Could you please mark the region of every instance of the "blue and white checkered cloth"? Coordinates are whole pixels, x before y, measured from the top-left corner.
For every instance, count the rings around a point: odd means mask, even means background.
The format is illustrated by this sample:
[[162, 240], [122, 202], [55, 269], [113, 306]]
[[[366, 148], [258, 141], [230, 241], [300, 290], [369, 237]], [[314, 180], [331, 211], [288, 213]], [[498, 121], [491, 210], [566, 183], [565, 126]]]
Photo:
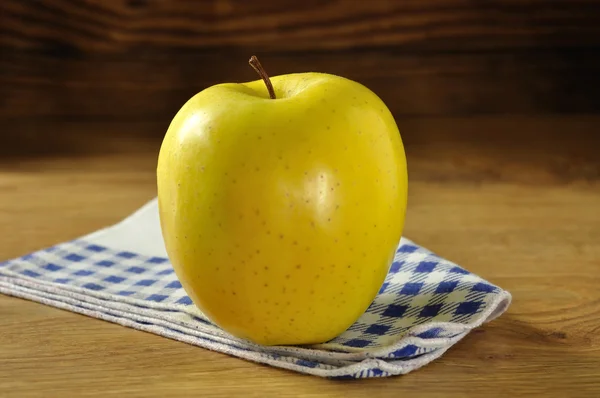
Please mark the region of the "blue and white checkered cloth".
[[386, 279], [377, 297], [362, 317], [345, 332], [326, 344], [297, 347], [265, 347], [231, 336], [211, 323], [192, 303], [179, 282], [167, 258], [160, 231], [156, 198], [119, 224], [69, 242], [62, 243], [0, 264], [0, 293], [28, 299], [71, 311], [102, 319], [249, 360], [313, 375], [334, 378], [356, 378], [379, 377], [404, 374], [423, 366], [437, 358], [476, 327], [501, 315], [510, 304], [511, 297], [509, 293], [431, 252], [407, 239], [402, 239]]

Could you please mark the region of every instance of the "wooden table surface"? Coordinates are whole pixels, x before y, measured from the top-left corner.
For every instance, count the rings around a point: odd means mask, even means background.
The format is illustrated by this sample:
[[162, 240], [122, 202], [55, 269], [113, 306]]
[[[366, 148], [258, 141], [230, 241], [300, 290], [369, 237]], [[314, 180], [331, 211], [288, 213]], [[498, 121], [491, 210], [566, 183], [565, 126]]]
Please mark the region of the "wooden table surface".
[[[600, 397], [600, 159], [598, 155], [600, 117], [566, 116], [514, 117], [413, 120], [400, 121], [408, 154], [410, 174], [410, 201], [405, 235], [513, 293], [513, 303], [506, 315], [476, 330], [432, 364], [405, 376], [345, 382], [325, 380], [259, 365], [175, 341], [13, 297], [0, 296], [0, 397], [103, 396], [258, 396], [316, 396], [463, 397], [526, 395], [566, 397]], [[47, 142], [13, 136], [0, 150], [0, 259], [7, 259], [78, 236], [120, 220], [155, 195], [155, 161], [160, 140], [128, 133], [153, 128], [143, 124], [79, 123], [47, 123]]]

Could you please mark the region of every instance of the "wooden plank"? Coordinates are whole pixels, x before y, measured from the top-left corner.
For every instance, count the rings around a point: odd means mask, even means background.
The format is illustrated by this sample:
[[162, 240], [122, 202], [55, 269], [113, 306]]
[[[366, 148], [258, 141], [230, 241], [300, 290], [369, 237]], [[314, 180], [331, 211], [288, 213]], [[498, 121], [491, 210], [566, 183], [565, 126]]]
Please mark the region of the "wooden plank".
[[[337, 74], [359, 81], [377, 93], [388, 105], [396, 117], [431, 115], [469, 115], [487, 113], [600, 112], [600, 97], [595, 89], [600, 86], [600, 52], [589, 50], [570, 50], [557, 53], [547, 51], [506, 53], [409, 55], [394, 51], [367, 50], [358, 52], [313, 53], [266, 53], [260, 58], [271, 75], [311, 71]], [[253, 80], [258, 78], [247, 63], [251, 52], [214, 50], [197, 53], [131, 54], [102, 55], [67, 59], [31, 53], [10, 53], [0, 59], [1, 104], [0, 117], [21, 118], [52, 117], [105, 119], [109, 118], [138, 120], [152, 118], [165, 125], [191, 96], [212, 84]]]
[[[316, 397], [397, 397], [402, 393], [423, 397], [502, 397], [506, 396], [591, 397], [600, 396], [600, 302], [599, 279], [600, 237], [600, 161], [595, 154], [600, 138], [597, 134], [598, 117], [474, 117], [408, 120], [403, 123], [410, 168], [410, 195], [406, 236], [513, 292], [514, 302], [506, 314], [468, 336], [436, 362], [407, 376], [351, 382], [334, 382], [262, 366], [167, 339], [11, 297], [0, 296], [0, 397], [77, 396], [120, 397], [183, 396]], [[105, 137], [106, 125], [81, 121], [64, 129], [57, 120], [47, 128], [51, 130], [87, 131], [91, 139], [60, 155], [44, 157], [21, 157], [0, 163], [0, 230], [4, 233], [0, 242], [0, 259], [17, 256], [115, 222], [155, 195], [156, 136], [152, 141], [137, 131], [123, 148], [119, 140], [120, 132], [147, 128], [129, 123], [112, 124], [113, 137]], [[480, 131], [490, 131], [492, 139], [481, 135]], [[108, 142], [102, 147], [96, 147], [103, 139]], [[21, 145], [34, 146], [25, 139]]]
[[508, 0], [482, 1], [462, 0], [278, 1], [210, 0], [199, 2], [158, 0], [100, 1], [48, 0], [32, 1], [8, 0], [0, 2], [0, 117], [20, 118], [57, 117], [138, 119], [152, 117], [167, 123], [184, 101], [208, 85], [229, 81], [245, 81], [256, 78], [245, 62], [254, 52], [262, 57], [272, 75], [304, 71], [319, 71], [338, 74], [363, 82], [383, 98], [398, 117], [421, 115], [466, 115], [489, 113], [599, 112], [600, 98], [595, 87], [600, 86], [600, 26], [595, 15], [600, 15], [600, 3], [593, 0]]
[[486, 1], [452, 0], [393, 0], [347, 1], [295, 0], [273, 1], [216, 0], [210, 1], [112, 1], [92, 0], [88, 1], [56, 0], [32, 1], [6, 0], [0, 3], [1, 24], [3, 28], [2, 43], [10, 47], [64, 51], [78, 53], [103, 52], [127, 52], [133, 49], [164, 48], [246, 47], [256, 51], [289, 51], [323, 49], [344, 49], [362, 47], [391, 47], [396, 49], [437, 50], [494, 50], [510, 48], [551, 48], [559, 46], [597, 46], [600, 42], [600, 28], [596, 22], [600, 4], [592, 0], [508, 0]]

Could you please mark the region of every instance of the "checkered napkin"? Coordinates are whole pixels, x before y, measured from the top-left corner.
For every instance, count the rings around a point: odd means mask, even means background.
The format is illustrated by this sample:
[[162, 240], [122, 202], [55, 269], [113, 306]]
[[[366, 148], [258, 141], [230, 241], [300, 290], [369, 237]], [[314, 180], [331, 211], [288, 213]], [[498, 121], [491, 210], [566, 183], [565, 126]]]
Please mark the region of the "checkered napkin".
[[474, 328], [501, 315], [512, 301], [509, 293], [406, 239], [401, 240], [393, 263], [376, 299], [358, 321], [338, 337], [324, 344], [298, 347], [265, 347], [231, 336], [211, 323], [192, 303], [179, 282], [167, 258], [160, 231], [156, 198], [118, 224], [72, 241], [59, 244], [0, 264], [0, 293], [23, 298], [109, 321], [256, 362], [318, 376], [336, 378], [356, 378], [381, 377], [408, 373], [436, 359]]

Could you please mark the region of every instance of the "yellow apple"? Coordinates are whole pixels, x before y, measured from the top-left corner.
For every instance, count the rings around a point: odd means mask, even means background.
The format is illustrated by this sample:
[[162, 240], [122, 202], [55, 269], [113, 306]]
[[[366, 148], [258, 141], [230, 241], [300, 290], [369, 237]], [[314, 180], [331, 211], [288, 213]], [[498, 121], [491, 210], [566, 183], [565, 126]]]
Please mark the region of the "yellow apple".
[[[312, 344], [326, 342], [343, 332], [365, 312], [383, 283], [403, 231], [407, 199], [407, 173], [404, 149], [394, 117], [379, 97], [363, 85], [343, 77], [320, 73], [295, 73], [268, 78], [259, 67], [263, 79], [247, 83], [219, 84], [205, 89], [186, 102], [171, 122], [160, 150], [157, 169], [158, 198], [161, 226], [167, 252], [179, 279], [194, 303], [209, 319], [231, 334], [264, 345]], [[268, 85], [275, 89], [270, 96]]]

